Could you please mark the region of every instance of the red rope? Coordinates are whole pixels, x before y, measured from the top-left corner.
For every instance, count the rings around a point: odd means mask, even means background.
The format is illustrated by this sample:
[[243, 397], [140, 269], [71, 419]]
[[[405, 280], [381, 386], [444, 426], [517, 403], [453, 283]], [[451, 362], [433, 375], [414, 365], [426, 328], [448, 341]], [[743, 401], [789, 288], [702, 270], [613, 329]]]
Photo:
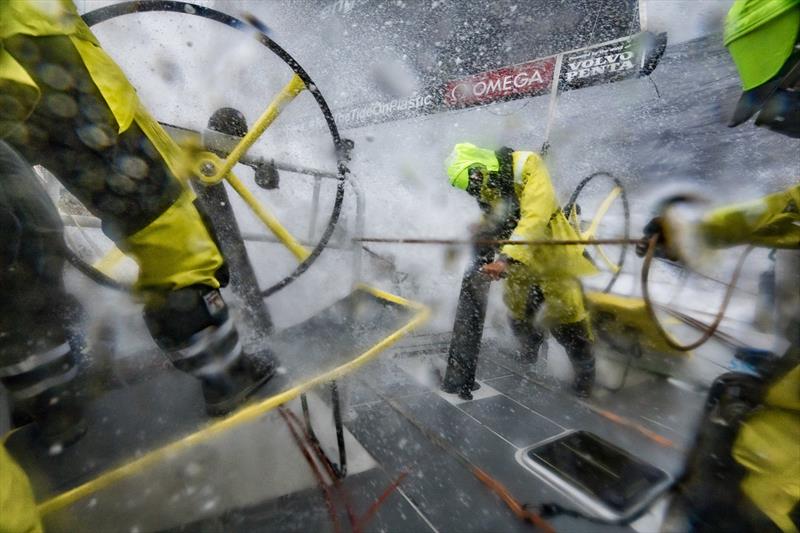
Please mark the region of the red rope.
[[380, 507], [388, 498], [401, 482], [408, 474], [408, 472], [403, 471], [372, 504], [358, 521], [357, 526], [359, 530], [371, 520], [377, 512]]
[[[324, 457], [324, 452], [303, 427], [295, 413], [283, 407], [279, 407], [279, 412], [289, 428], [295, 441], [312, 469], [325, 496], [325, 500], [336, 532], [340, 532], [339, 525], [333, 503], [333, 499], [329, 488], [325, 483], [317, 466], [305, 446], [292, 422], [301, 427], [307, 444], [313, 449], [327, 469], [338, 495], [342, 497], [346, 505], [351, 527], [354, 533], [359, 533], [368, 522], [373, 519], [379, 509], [399, 486], [408, 473], [404, 471], [396, 478], [370, 506], [360, 518], [356, 519], [350, 505], [348, 496], [338, 491], [343, 488], [335, 473]], [[501, 499], [517, 517], [534, 525], [546, 533], [555, 533], [554, 529], [536, 513], [528, 509], [515, 498], [503, 484], [480, 468], [469, 461], [458, 452], [456, 452], [457, 457], [462, 460], [474, 476], [485, 485]], [[433, 441], [443, 446], [437, 439]], [[412, 421], [415, 426], [422, 428]]]
[[278, 407], [279, 415], [281, 415], [290, 431], [294, 440], [304, 457], [312, 471], [324, 496], [325, 501], [331, 521], [333, 525], [335, 533], [340, 533], [341, 531], [333, 501], [330, 489], [325, 482], [320, 471], [302, 441], [295, 428], [291, 423], [290, 418], [286, 413], [287, 409], [282, 406]]
[[475, 465], [470, 463], [468, 466], [473, 475], [477, 478], [492, 491], [499, 496], [502, 500], [517, 517], [534, 525], [546, 533], [555, 533], [553, 527], [536, 513], [531, 511], [518, 501], [502, 483]]
[[553, 527], [538, 514], [519, 502], [503, 484], [473, 463], [458, 449], [446, 441], [443, 437], [428, 429], [408, 413], [396, 402], [379, 391], [367, 381], [360, 380], [364, 385], [376, 394], [396, 412], [410, 423], [426, 437], [444, 451], [451, 454], [457, 459], [480, 481], [490, 490], [496, 494], [517, 517], [534, 525], [546, 533], [555, 533]]
[[[637, 423], [611, 411], [597, 407], [590, 403], [579, 400], [579, 403], [591, 411], [613, 422], [637, 431], [645, 437], [664, 447], [680, 448], [671, 440]], [[558, 391], [517, 371], [513, 368], [504, 364], [496, 359], [492, 359], [492, 362], [523, 380], [552, 392], [557, 393]]]
[[325, 467], [332, 481], [335, 494], [339, 496], [345, 505], [351, 528], [354, 533], [360, 533], [362, 529], [374, 516], [382, 505], [408, 474], [404, 472], [395, 480], [387, 488], [370, 506], [361, 517], [357, 518], [352, 508], [348, 493], [333, 469], [318, 442], [313, 439], [296, 414], [289, 409], [280, 406], [279, 410], [303, 454], [312, 469], [319, 484], [325, 495], [326, 501], [335, 529], [339, 533], [339, 527], [334, 508], [332, 495], [329, 486], [325, 484], [321, 474], [300, 438], [296, 424], [305, 439], [305, 444], [313, 450], [320, 461]]
[[670, 439], [611, 411], [586, 404], [593, 412], [613, 422], [623, 426], [628, 427], [637, 431], [649, 439], [661, 446], [674, 448], [678, 449], [678, 446]]
[[312, 448], [320, 461], [325, 467], [331, 479], [337, 494], [340, 496], [345, 506], [348, 518], [351, 528], [354, 533], [359, 533], [358, 520], [352, 508], [348, 492], [341, 482], [329, 461], [325, 453], [321, 448], [319, 442], [311, 436], [308, 430], [300, 420], [296, 413], [287, 409], [286, 412], [296, 425], [301, 428], [307, 445]]

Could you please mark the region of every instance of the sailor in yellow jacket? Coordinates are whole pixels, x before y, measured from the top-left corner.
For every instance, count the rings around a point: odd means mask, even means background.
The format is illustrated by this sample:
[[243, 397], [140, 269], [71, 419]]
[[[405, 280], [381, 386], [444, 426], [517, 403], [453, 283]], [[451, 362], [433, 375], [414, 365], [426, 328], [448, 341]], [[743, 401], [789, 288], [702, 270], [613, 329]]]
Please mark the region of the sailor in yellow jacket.
[[[675, 219], [670, 209], [649, 223], [642, 241], [637, 247], [637, 254], [644, 255], [651, 236], [660, 235], [656, 254], [678, 261], [688, 260], [688, 250], [697, 250], [697, 245], [718, 248], [749, 244], [776, 250], [776, 295], [777, 334], [789, 341], [789, 349], [775, 360], [765, 360], [756, 377], [724, 374], [712, 385], [712, 390], [728, 388], [754, 391], [727, 402], [736, 406], [719, 407], [718, 411], [736, 414], [732, 420], [713, 412], [700, 428], [698, 449], [704, 454], [690, 465], [683, 488], [689, 516], [697, 531], [731, 529], [767, 531], [776, 527], [785, 532], [797, 533], [800, 529], [800, 414], [800, 208], [800, 182], [784, 190], [761, 198], [721, 207], [707, 213], [694, 224]], [[726, 404], [714, 398], [708, 404]], [[725, 426], [721, 432], [714, 424]]]
[[[711, 389], [706, 418], [701, 426], [693, 459], [683, 481], [678, 502], [686, 508], [693, 531], [800, 531], [800, 182], [765, 197], [716, 208], [693, 222], [679, 218], [674, 210], [668, 210], [649, 222], [637, 253], [644, 255], [650, 238], [658, 234], [656, 253], [678, 261], [692, 260], [689, 254], [699, 246], [718, 248], [747, 244], [776, 250], [776, 288], [777, 333], [790, 343], [785, 353], [774, 355], [755, 367], [755, 376], [732, 372], [719, 377]], [[744, 90], [729, 126], [736, 127], [756, 115], [755, 125], [795, 138], [800, 136], [800, 0], [737, 0], [726, 17], [724, 41], [738, 69]]]
[[[99, 44], [70, 1], [0, 0], [0, 135], [4, 165], [0, 181], [5, 194], [0, 201], [0, 231], [11, 243], [0, 252], [11, 255], [0, 260], [4, 289], [11, 286], [19, 297], [13, 301], [4, 298], [0, 315], [0, 379], [9, 390], [16, 406], [41, 423], [66, 429], [49, 415], [58, 404], [66, 421], [80, 420], [78, 405], [66, 414], [78, 356], [68, 337], [63, 317], [49, 297], [61, 300], [60, 220], [37, 197], [34, 174], [22, 164], [19, 154], [29, 163], [43, 165], [102, 222], [103, 232], [140, 265], [137, 287], [145, 297], [145, 320], [153, 336], [175, 366], [201, 380], [207, 412], [216, 416], [232, 410], [274, 373], [274, 362], [268, 352], [255, 356], [244, 352], [235, 326], [219, 291], [224, 259], [194, 204], [194, 196], [188, 184], [191, 155], [179, 148], [146, 111], [123, 73]], [[32, 231], [38, 221], [47, 221], [43, 231]]]
[[[522, 356], [526, 361], [535, 362], [545, 336], [533, 322], [541, 309], [545, 316], [540, 318], [550, 329], [553, 335], [566, 350], [575, 371], [574, 389], [579, 396], [588, 397], [594, 383], [595, 369], [590, 330], [579, 277], [596, 273], [594, 266], [583, 255], [583, 246], [537, 246], [508, 244], [501, 248], [495, 260], [483, 267], [483, 271], [494, 279], [507, 276], [504, 293], [504, 300], [509, 310], [512, 329], [522, 347]], [[525, 241], [543, 239], [578, 239], [577, 235], [562, 213], [546, 166], [538, 154], [504, 148], [496, 152], [466, 143], [456, 144], [447, 161], [447, 170], [452, 186], [466, 191], [477, 200], [483, 212], [480, 233], [482, 237]]]

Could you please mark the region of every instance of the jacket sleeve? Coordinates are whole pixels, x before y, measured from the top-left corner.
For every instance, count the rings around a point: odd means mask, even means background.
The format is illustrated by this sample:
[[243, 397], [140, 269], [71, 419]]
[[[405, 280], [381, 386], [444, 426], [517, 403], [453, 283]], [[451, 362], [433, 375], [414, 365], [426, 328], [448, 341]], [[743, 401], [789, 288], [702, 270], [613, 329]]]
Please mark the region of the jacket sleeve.
[[[538, 154], [531, 154], [523, 168], [522, 179], [523, 183], [520, 193], [520, 219], [510, 238], [521, 241], [547, 238], [549, 221], [557, 205], [555, 195], [547, 168]], [[502, 250], [503, 254], [513, 259], [526, 263], [530, 255], [524, 252], [527, 246], [505, 245]]]
[[27, 118], [33, 110], [40, 97], [40, 89], [27, 72], [4, 47], [0, 40], [0, 92], [4, 97], [4, 104], [0, 106], [0, 139], [7, 137], [10, 132]]
[[740, 244], [753, 244], [759, 246], [779, 248], [800, 248], [800, 182], [785, 190], [751, 201], [718, 208], [704, 217], [700, 224], [700, 231], [705, 241], [711, 246], [717, 247], [734, 246]]
[[0, 442], [0, 532], [42, 533], [42, 527], [29, 481], [24, 472], [16, 463]]

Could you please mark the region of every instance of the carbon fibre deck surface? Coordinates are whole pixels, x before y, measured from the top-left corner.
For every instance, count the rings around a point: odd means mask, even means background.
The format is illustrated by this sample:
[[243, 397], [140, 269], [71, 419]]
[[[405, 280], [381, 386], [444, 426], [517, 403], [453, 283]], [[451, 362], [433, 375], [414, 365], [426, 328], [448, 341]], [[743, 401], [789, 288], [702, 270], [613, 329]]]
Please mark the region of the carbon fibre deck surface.
[[[78, 443], [65, 449], [44, 447], [37, 443], [33, 429], [29, 426], [12, 433], [6, 442], [7, 448], [30, 475], [37, 500], [41, 501], [92, 479], [99, 474], [192, 433], [219, 419], [210, 418], [205, 414], [201, 388], [198, 381], [180, 372], [167, 369], [147, 380], [128, 387], [109, 391], [86, 406], [86, 416], [90, 429]], [[279, 373], [258, 392], [252, 403], [260, 402], [351, 361], [408, 323], [415, 314], [415, 310], [377, 297], [363, 290], [357, 290], [301, 324], [283, 330], [270, 339], [269, 344], [281, 363]]]
[[[552, 501], [575, 509], [576, 503], [521, 466], [514, 457], [517, 450], [571, 429], [586, 429], [673, 475], [680, 473], [698, 419], [704, 395], [679, 388], [665, 379], [653, 378], [614, 393], [599, 389], [587, 406], [571, 396], [568, 385], [518, 362], [490, 341], [483, 345], [477, 378], [492, 395], [467, 402], [454, 402], [435, 387], [436, 369], [445, 367], [446, 343], [433, 343], [428, 350], [412, 337], [407, 343], [411, 350], [401, 347], [338, 381], [347, 405], [345, 427], [368, 456], [372, 466], [348, 476], [342, 485], [356, 515], [362, 515], [403, 471], [408, 474], [364, 526], [362, 531], [530, 531], [530, 526], [520, 520], [452, 454], [439, 447], [384, 400], [388, 397], [395, 401], [428, 431], [433, 431], [508, 488], [519, 501], [535, 506]], [[177, 508], [165, 500], [160, 508], [151, 501], [146, 508], [152, 514], [165, 513], [155, 530], [186, 531], [335, 531], [320, 490], [311, 484], [296, 491], [287, 486], [279, 495], [258, 499], [256, 487], [243, 488], [237, 504], [228, 504], [178, 518], [169, 514]], [[242, 454], [236, 462], [253, 472], [261, 472], [265, 482], [283, 484], [287, 479], [277, 472], [279, 464], [290, 465], [295, 475], [308, 475], [308, 467], [289, 443], [279, 450], [265, 436], [258, 455]], [[647, 531], [649, 525], [605, 526], [562, 515], [551, 522], [558, 531]], [[634, 428], [615, 423], [598, 413], [604, 410], [616, 414], [671, 441], [671, 447], [656, 443]], [[274, 412], [260, 423], [268, 434], [286, 430]], [[131, 483], [127, 490], [147, 490], [153, 479]], [[220, 454], [222, 444], [209, 443], [202, 454]], [[346, 513], [338, 504], [339, 527], [348, 530]], [[428, 377], [415, 370], [421, 363], [432, 371]], [[218, 479], [208, 485], [225, 486], [236, 481]], [[173, 489], [184, 492], [191, 483], [185, 480]], [[118, 531], [130, 531], [132, 524], [120, 522]], [[333, 452], [331, 439], [327, 439], [326, 450]], [[196, 505], [214, 500], [211, 494]], [[66, 530], [57, 521], [54, 530]]]
[[[491, 396], [466, 402], [454, 402], [436, 389], [434, 370], [429, 377], [417, 370], [421, 359], [432, 368], [444, 368], [447, 343], [437, 342], [427, 345], [412, 338], [390, 358], [383, 358], [340, 381], [351, 408], [347, 427], [380, 466], [384, 483], [401, 472], [408, 472], [397, 493], [382, 506], [377, 519], [365, 527], [365, 531], [531, 531], [531, 525], [522, 522], [451, 453], [446, 452], [388, 404], [385, 397], [397, 403], [427, 430], [435, 433], [507, 487], [519, 501], [535, 506], [551, 501], [576, 508], [576, 503], [521, 466], [515, 459], [515, 451], [570, 429], [587, 429], [673, 475], [680, 473], [702, 405], [703, 395], [678, 388], [667, 380], [654, 378], [616, 393], [599, 390], [588, 406], [575, 400], [568, 387], [548, 376], [530, 372], [491, 342], [484, 343], [478, 367], [478, 378], [485, 387], [495, 390]], [[280, 500], [289, 508], [301, 510], [292, 521], [276, 502], [269, 502], [236, 512], [216, 522], [205, 521], [188, 524], [183, 530], [229, 531], [239, 523], [247, 523], [247, 529], [309, 530], [334, 531], [318, 491], [287, 495]], [[656, 518], [646, 516], [628, 527], [606, 526], [564, 516], [551, 520], [557, 531], [650, 531]], [[671, 441], [673, 446], [658, 445], [634, 428], [618, 425], [597, 412], [605, 410], [619, 415]], [[364, 489], [372, 475], [347, 479], [345, 486], [370, 500], [380, 492], [374, 485]]]

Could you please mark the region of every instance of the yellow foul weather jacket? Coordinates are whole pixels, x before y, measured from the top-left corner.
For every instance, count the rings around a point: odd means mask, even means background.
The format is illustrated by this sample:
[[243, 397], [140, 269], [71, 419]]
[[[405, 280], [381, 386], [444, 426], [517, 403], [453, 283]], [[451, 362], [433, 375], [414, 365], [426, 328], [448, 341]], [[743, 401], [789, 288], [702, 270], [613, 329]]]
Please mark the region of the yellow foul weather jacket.
[[[511, 264], [504, 294], [504, 300], [512, 316], [518, 320], [525, 320], [529, 292], [532, 285], [539, 285], [544, 295], [546, 304], [545, 311], [547, 320], [559, 324], [570, 324], [584, 320], [586, 316], [579, 277], [597, 273], [595, 267], [583, 255], [584, 246], [539, 246], [510, 244], [502, 247], [501, 252], [515, 262]], [[579, 239], [579, 237], [562, 212], [545, 163], [537, 153], [516, 151], [512, 155], [514, 192], [519, 201], [520, 218], [509, 239], [524, 241], [544, 239], [549, 240]], [[495, 193], [484, 184], [481, 193], [482, 199], [491, 204]]]
[[[510, 238], [512, 240], [563, 240], [580, 238], [562, 212], [547, 168], [541, 157], [537, 153], [516, 151], [511, 155], [514, 169], [514, 189], [520, 204], [520, 219]], [[534, 276], [544, 279], [552, 278], [578, 277], [597, 273], [596, 269], [583, 255], [584, 246], [551, 246], [505, 245], [501, 250], [503, 254], [525, 265]]]
[[791, 518], [793, 509], [800, 503], [800, 366], [796, 366], [767, 391], [763, 405], [743, 423], [733, 447], [732, 453], [735, 460], [746, 469], [746, 474], [741, 483], [741, 489], [755, 505], [763, 511], [782, 531], [794, 533], [798, 531]]
[[[796, 366], [770, 387], [762, 405], [743, 423], [733, 447], [732, 454], [736, 461], [746, 469], [746, 474], [741, 483], [741, 489], [782, 531], [795, 533], [799, 530], [790, 518], [794, 508], [800, 503], [800, 366]], [[784, 254], [797, 254], [800, 247], [800, 182], [784, 190], [755, 200], [722, 207], [710, 212], [700, 223], [701, 234], [709, 245], [717, 247], [751, 244], [764, 247], [795, 250]], [[789, 281], [777, 289], [778, 309], [795, 316], [783, 317], [788, 335], [797, 337], [798, 318], [798, 285]], [[800, 273], [794, 272], [794, 281], [798, 280]], [[797, 260], [792, 265], [796, 268]]]
[[800, 248], [800, 182], [782, 191], [754, 200], [722, 207], [711, 212], [701, 222], [701, 230], [706, 242], [713, 246], [730, 246], [740, 244], [749, 244], [773, 248]]
[[39, 533], [43, 531], [37, 511], [36, 506], [28, 478], [8, 453], [0, 442], [0, 533]]
[[[156, 148], [173, 174], [186, 185], [192, 164], [190, 153], [179, 147], [147, 112], [139, 100], [136, 91], [117, 64], [100, 46], [96, 38], [80, 17], [74, 4], [68, 0], [37, 2], [26, 0], [0, 0], [0, 128], [0, 138], [4, 137], [31, 114], [39, 101], [41, 91], [30, 75], [3, 46], [3, 41], [17, 35], [40, 36], [66, 36], [73, 44], [116, 120], [121, 134], [135, 122]], [[186, 186], [183, 195], [162, 215], [145, 228], [117, 244], [138, 262], [141, 274], [138, 285], [142, 289], [175, 289], [194, 284], [204, 284], [217, 288], [219, 284], [213, 275], [223, 263], [223, 259], [192, 203], [195, 194]]]

